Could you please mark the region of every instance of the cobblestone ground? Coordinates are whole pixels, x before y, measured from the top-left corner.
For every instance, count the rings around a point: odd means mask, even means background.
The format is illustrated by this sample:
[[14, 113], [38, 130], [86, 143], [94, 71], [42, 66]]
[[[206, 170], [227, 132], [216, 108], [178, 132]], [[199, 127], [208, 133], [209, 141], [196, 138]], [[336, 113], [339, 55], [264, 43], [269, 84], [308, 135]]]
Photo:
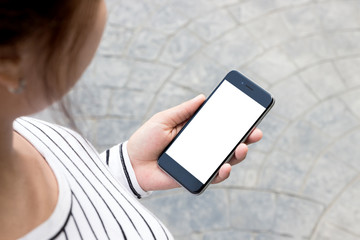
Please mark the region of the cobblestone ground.
[[265, 136], [261, 142], [251, 147], [246, 161], [234, 168], [230, 179], [224, 183], [211, 187], [203, 195], [195, 197], [180, 189], [156, 193], [143, 201], [169, 228], [177, 239], [280, 239], [345, 240], [360, 239], [360, 34], [360, 1], [346, 0], [174, 0], [108, 0], [109, 16], [105, 34], [96, 58], [71, 96], [81, 113], [75, 113], [81, 130], [100, 150], [127, 139], [136, 128], [154, 113], [184, 101], [200, 93], [208, 94], [229, 70], [236, 69], [244, 73], [270, 91], [277, 100], [275, 107], [260, 126]]

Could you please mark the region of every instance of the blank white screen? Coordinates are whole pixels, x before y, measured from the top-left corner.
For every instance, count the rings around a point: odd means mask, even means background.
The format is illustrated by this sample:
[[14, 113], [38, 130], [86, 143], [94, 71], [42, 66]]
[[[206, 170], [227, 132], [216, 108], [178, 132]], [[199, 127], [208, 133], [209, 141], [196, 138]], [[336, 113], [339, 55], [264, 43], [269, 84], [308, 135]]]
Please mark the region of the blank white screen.
[[225, 159], [232, 150], [260, 116], [264, 112], [265, 108], [251, 98], [226, 80], [221, 85], [177, 139], [169, 148], [166, 153], [183, 167], [201, 182], [205, 184], [212, 174]]

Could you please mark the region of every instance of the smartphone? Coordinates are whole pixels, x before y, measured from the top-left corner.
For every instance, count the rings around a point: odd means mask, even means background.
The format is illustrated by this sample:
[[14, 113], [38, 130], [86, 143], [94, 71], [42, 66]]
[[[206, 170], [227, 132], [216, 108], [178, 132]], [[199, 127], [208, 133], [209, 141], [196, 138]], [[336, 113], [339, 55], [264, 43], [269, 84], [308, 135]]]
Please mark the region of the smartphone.
[[262, 88], [237, 71], [230, 71], [201, 106], [194, 115], [181, 130], [160, 156], [158, 160], [158, 164], [160, 168], [173, 178], [181, 185], [193, 194], [201, 194], [211, 182], [218, 172], [221, 166], [231, 159], [237, 146], [246, 139], [269, 111], [275, 102], [272, 96]]

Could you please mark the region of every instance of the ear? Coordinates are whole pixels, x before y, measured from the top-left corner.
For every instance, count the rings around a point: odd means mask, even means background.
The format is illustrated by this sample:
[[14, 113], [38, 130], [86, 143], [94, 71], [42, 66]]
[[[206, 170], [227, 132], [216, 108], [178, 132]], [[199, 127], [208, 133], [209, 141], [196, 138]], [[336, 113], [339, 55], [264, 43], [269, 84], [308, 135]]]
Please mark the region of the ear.
[[13, 89], [17, 88], [19, 84], [20, 74], [20, 59], [0, 59], [0, 87], [6, 88], [9, 89]]

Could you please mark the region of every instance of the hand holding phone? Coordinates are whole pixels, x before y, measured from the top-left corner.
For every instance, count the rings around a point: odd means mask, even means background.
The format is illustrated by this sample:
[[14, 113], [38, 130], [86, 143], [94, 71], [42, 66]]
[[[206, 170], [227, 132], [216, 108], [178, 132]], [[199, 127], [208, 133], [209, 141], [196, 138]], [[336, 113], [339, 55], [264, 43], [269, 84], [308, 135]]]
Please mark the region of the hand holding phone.
[[226, 76], [214, 90], [206, 101], [167, 147], [158, 159], [159, 166], [168, 174], [180, 184], [192, 193], [198, 194], [205, 190], [208, 185], [216, 175], [222, 165], [230, 160], [237, 146], [247, 138], [252, 131], [260, 122], [274, 104], [274, 100], [270, 94], [243, 75], [236, 71], [230, 71]]
[[[163, 190], [177, 187], [180, 185], [175, 180], [158, 167], [158, 159], [165, 149], [174, 138], [184, 125], [195, 113], [204, 102], [205, 96], [199, 95], [199, 96], [181, 104], [156, 114], [141, 126], [130, 138], [126, 148], [139, 185], [144, 191]], [[238, 146], [234, 155], [233, 159], [229, 162], [231, 165], [236, 164], [245, 158], [246, 154], [246, 148]], [[220, 182], [226, 179], [230, 172], [230, 167], [227, 165], [222, 165], [221, 170], [214, 180], [216, 182]], [[262, 135], [260, 130], [252, 132], [246, 142], [247, 145], [259, 141]]]

